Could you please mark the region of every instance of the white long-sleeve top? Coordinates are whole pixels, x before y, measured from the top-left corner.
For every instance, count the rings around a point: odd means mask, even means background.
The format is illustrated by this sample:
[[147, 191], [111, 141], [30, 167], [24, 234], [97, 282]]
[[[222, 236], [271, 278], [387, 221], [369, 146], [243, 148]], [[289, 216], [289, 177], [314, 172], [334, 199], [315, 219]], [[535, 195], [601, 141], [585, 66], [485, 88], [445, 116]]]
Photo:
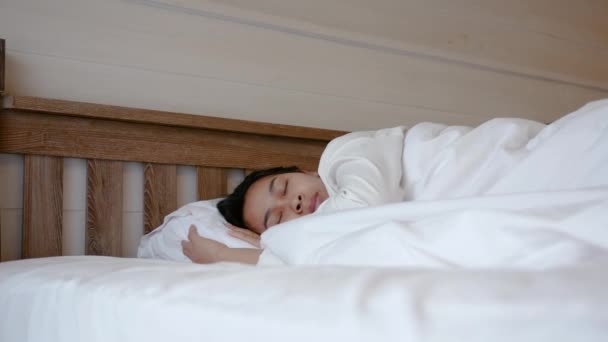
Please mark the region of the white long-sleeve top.
[[353, 132], [333, 140], [322, 154], [318, 172], [327, 189], [329, 197], [318, 209], [317, 213], [325, 213], [354, 208], [374, 206], [403, 200], [405, 195], [402, 166], [403, 147], [406, 128], [402, 126], [375, 131]]

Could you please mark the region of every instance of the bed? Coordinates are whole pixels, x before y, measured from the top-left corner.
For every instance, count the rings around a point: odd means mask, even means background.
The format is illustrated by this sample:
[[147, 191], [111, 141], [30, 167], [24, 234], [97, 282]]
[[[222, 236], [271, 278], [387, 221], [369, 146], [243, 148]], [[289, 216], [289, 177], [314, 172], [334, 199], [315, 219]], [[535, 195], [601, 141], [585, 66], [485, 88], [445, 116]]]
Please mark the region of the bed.
[[[176, 181], [178, 164], [196, 167], [198, 200], [217, 198], [227, 194], [227, 175], [231, 169], [249, 170], [277, 166], [293, 165], [316, 170], [320, 156], [328, 142], [346, 132], [252, 122], [42, 98], [4, 95], [0, 115], [0, 153], [24, 155], [22, 260], [0, 263], [0, 341], [164, 341], [168, 340], [275, 341], [347, 340], [352, 341], [404, 340], [413, 341], [542, 341], [605, 341], [608, 337], [608, 281], [606, 260], [544, 269], [476, 269], [365, 264], [363, 255], [358, 266], [330, 258], [322, 265], [278, 265], [252, 266], [229, 263], [206, 265], [124, 257], [121, 237], [123, 188], [122, 170], [126, 162], [143, 163], [143, 229], [146, 234], [162, 223], [163, 217], [176, 209]], [[86, 159], [86, 232], [82, 256], [63, 256], [63, 158]], [[268, 237], [287, 249], [298, 247], [283, 243], [280, 234]], [[595, 192], [589, 195], [605, 204], [605, 193]], [[374, 207], [376, 217], [390, 214]], [[420, 215], [424, 207], [407, 209]], [[297, 224], [283, 230], [298, 232]]]

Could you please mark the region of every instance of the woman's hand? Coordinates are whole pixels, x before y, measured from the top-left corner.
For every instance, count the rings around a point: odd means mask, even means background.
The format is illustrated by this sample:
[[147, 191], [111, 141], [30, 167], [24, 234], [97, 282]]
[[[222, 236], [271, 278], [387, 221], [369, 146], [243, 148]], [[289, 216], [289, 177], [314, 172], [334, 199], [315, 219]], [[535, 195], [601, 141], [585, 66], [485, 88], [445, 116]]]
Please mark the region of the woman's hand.
[[216, 241], [205, 238], [199, 235], [194, 225], [191, 225], [188, 233], [188, 239], [181, 242], [184, 255], [194, 262], [204, 264], [222, 261], [222, 257], [228, 247]]
[[260, 241], [260, 235], [250, 230], [242, 228], [227, 223], [225, 224], [229, 229], [228, 234], [232, 236], [248, 243], [258, 248], [261, 248]]

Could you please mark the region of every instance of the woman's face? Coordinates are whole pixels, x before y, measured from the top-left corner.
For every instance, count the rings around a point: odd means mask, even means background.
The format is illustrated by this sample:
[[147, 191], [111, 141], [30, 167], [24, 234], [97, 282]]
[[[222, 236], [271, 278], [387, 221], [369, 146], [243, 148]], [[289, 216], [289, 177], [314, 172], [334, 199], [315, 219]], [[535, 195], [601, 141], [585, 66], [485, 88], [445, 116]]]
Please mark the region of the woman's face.
[[260, 234], [272, 226], [281, 223], [315, 212], [319, 205], [328, 198], [327, 190], [319, 177], [315, 173], [305, 172], [295, 172], [264, 177], [256, 181], [246, 192], [243, 211], [244, 222], [250, 229]]

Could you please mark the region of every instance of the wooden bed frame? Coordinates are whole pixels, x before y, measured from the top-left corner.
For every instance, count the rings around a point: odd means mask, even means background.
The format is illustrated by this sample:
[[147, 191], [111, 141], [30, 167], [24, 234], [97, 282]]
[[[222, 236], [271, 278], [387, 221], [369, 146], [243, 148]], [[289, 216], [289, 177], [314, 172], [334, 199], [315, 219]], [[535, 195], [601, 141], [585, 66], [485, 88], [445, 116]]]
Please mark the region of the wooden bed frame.
[[4, 96], [0, 110], [0, 153], [24, 154], [22, 258], [61, 256], [62, 231], [63, 157], [87, 159], [86, 255], [121, 256], [123, 162], [141, 162], [144, 166], [144, 229], [146, 233], [159, 225], [165, 215], [176, 209], [176, 183], [177, 165], [193, 165], [197, 170], [199, 200], [214, 198], [226, 195], [227, 169], [233, 168], [249, 170], [280, 166], [296, 165], [304, 169], [316, 170], [321, 153], [328, 141], [346, 132], [157, 111], [23, 96]]

